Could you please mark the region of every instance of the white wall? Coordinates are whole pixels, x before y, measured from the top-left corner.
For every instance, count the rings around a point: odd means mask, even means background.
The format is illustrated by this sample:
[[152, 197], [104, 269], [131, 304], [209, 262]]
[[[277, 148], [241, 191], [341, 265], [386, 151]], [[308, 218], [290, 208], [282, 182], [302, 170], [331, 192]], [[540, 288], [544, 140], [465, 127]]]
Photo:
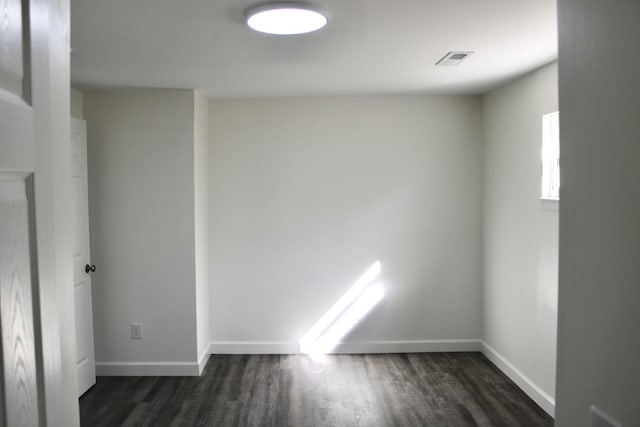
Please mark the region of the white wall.
[[208, 245], [208, 140], [208, 101], [197, 92], [194, 95], [194, 210], [195, 216], [194, 220], [195, 232], [195, 280], [196, 284], [195, 295], [196, 299], [195, 303], [197, 328], [197, 350], [198, 360], [202, 369], [207, 360], [209, 341], [209, 316]]
[[638, 401], [640, 335], [637, 330], [640, 323], [640, 192], [638, 188], [640, 181], [640, 84], [640, 61], [638, 54], [640, 3], [633, 1], [559, 0], [560, 41], [559, 50], [562, 167], [560, 227], [560, 253], [557, 398], [557, 426], [589, 426], [589, 407], [595, 405], [625, 426], [638, 426]]
[[[93, 290], [96, 363], [98, 374], [152, 374], [156, 373], [187, 374], [197, 373], [195, 257], [194, 158], [194, 91], [172, 90], [146, 90], [114, 92], [86, 92], [84, 96], [84, 113], [88, 128], [88, 150], [91, 247], [92, 258], [98, 269], [92, 277]], [[130, 340], [131, 322], [143, 322], [144, 340]]]
[[[209, 213], [211, 338], [214, 352], [298, 352], [297, 340], [333, 305], [374, 261], [381, 260], [386, 297], [346, 340], [352, 345], [341, 347], [345, 351], [389, 351], [476, 348], [481, 334], [481, 202], [482, 190], [480, 100], [475, 97], [409, 97], [374, 97], [211, 101], [209, 105]], [[450, 342], [438, 347], [424, 340], [468, 340], [459, 345]]]
[[486, 353], [493, 361], [510, 374], [543, 408], [552, 413], [554, 404], [557, 316], [558, 202], [540, 200], [541, 170], [542, 114], [558, 111], [557, 66], [554, 62], [488, 94], [483, 98], [484, 152], [484, 338], [487, 347]]

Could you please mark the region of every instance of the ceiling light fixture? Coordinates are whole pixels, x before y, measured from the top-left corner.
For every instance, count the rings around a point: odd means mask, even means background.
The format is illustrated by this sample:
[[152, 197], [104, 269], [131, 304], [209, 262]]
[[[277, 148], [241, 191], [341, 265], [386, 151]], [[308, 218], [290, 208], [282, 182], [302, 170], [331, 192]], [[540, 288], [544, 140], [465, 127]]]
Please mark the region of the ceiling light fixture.
[[470, 56], [475, 52], [471, 51], [450, 51], [435, 64], [437, 66], [441, 66], [445, 67], [456, 66], [466, 60]]
[[246, 21], [248, 26], [256, 31], [270, 34], [283, 35], [292, 35], [312, 32], [320, 29], [326, 25], [328, 20], [326, 11], [318, 7], [307, 4], [294, 2], [278, 2], [274, 3], [262, 4], [249, 8], [245, 13]]

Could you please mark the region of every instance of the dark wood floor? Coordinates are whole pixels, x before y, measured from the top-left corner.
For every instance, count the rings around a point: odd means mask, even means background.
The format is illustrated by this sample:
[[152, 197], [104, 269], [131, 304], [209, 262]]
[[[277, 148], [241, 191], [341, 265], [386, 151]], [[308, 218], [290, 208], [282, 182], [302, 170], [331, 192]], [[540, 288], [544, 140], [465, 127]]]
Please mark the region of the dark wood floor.
[[286, 355], [212, 355], [201, 377], [99, 377], [96, 385], [80, 399], [81, 425], [88, 426], [314, 426], [454, 426], [553, 426], [553, 420], [480, 353], [418, 353], [412, 354], [356, 355], [331, 355], [322, 363], [306, 356]]

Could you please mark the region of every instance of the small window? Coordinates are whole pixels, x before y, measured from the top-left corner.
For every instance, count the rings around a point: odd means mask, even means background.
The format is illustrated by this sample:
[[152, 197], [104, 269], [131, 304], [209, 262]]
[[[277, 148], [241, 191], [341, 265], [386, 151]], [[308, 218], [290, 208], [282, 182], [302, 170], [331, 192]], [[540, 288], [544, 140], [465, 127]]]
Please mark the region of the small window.
[[560, 176], [559, 117], [559, 112], [555, 112], [549, 114], [543, 115], [543, 133], [542, 156], [542, 169], [541, 198], [551, 200], [559, 200]]

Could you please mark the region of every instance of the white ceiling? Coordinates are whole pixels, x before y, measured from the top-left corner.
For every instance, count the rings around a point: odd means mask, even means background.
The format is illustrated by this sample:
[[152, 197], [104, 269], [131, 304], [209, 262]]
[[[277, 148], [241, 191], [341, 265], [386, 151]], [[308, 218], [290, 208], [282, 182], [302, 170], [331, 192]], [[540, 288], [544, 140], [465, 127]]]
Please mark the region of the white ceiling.
[[[556, 0], [319, 0], [315, 2], [330, 11], [329, 24], [319, 32], [298, 36], [269, 36], [252, 31], [244, 24], [243, 10], [260, 0], [71, 0], [71, 76], [73, 85], [81, 88], [150, 87], [199, 89], [206, 97], [225, 98], [280, 96], [393, 94], [481, 94], [506, 81], [551, 61], [557, 57]], [[476, 52], [458, 67], [436, 67], [435, 63], [450, 50], [472, 51]]]

